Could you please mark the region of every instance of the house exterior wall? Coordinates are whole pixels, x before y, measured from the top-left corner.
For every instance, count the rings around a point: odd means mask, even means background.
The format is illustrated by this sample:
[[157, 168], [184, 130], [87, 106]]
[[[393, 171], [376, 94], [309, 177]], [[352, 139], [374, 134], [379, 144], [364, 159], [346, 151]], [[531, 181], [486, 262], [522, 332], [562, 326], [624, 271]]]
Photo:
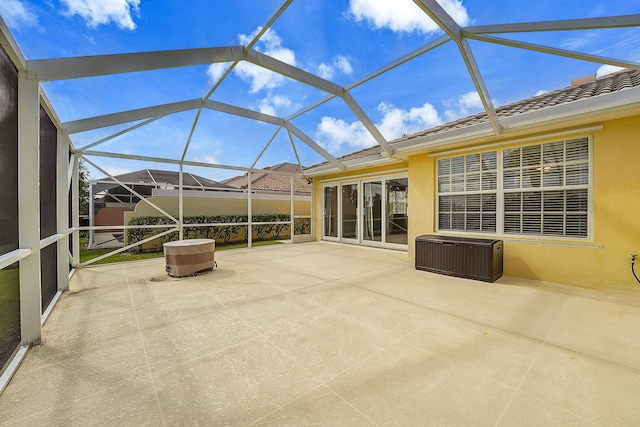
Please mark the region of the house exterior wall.
[[410, 196], [409, 221], [408, 251], [410, 259], [414, 259], [415, 251], [415, 238], [418, 236], [435, 232], [435, 160], [426, 154], [409, 156], [409, 192]]
[[132, 209], [125, 207], [108, 207], [98, 210], [95, 216], [94, 223], [95, 226], [115, 226], [122, 225], [123, 218], [124, 212], [131, 212]]
[[[640, 163], [640, 146], [637, 142], [637, 137], [640, 133], [640, 116], [636, 116], [593, 122], [603, 124], [602, 130], [588, 134], [591, 138], [591, 233], [589, 239], [537, 237], [509, 235], [497, 236], [505, 241], [504, 260], [504, 273], [508, 275], [595, 289], [628, 289], [638, 286], [630, 271], [631, 253], [640, 253], [640, 196], [638, 174]], [[436, 232], [436, 175], [437, 153], [412, 155], [408, 159], [409, 189], [409, 238], [408, 257], [414, 259], [415, 236]], [[332, 178], [344, 179], [359, 172], [314, 178], [314, 199], [316, 239], [321, 239], [322, 221], [322, 181]], [[518, 144], [502, 145], [497, 149], [502, 149], [571, 138], [570, 135], [562, 138], [543, 137]], [[480, 146], [460, 154], [488, 151]], [[557, 126], [554, 131], [569, 129], [574, 123], [567, 123], [565, 128]], [[381, 174], [385, 174], [385, 168], [378, 168]], [[480, 237], [494, 234], [475, 234]], [[388, 169], [398, 168], [397, 163]], [[358, 173], [370, 172], [363, 169]]]

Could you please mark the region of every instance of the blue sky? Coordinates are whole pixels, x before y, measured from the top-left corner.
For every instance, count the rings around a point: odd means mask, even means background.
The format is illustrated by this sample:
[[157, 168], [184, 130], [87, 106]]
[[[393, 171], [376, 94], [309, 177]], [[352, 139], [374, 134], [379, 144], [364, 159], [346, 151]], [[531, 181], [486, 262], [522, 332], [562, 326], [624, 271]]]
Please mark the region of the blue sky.
[[[27, 59], [35, 59], [248, 44], [256, 33], [282, 4], [282, 0], [193, 0], [189, 1], [111, 0], [1, 0], [0, 11]], [[255, 46], [257, 50], [338, 84], [345, 86], [444, 34], [409, 0], [296, 0]], [[387, 140], [441, 124], [482, 110], [477, 93], [455, 45], [450, 42], [394, 70], [356, 88], [351, 93]], [[66, 121], [206, 96], [227, 65], [220, 64], [44, 83], [44, 88], [61, 120]], [[608, 71], [597, 64], [472, 41], [469, 41], [495, 107], [569, 85], [573, 78]], [[640, 13], [640, 1], [614, 2], [607, 0], [544, 0], [516, 2], [511, 0], [440, 0], [441, 4], [461, 26], [596, 17]], [[240, 63], [210, 99], [286, 118], [326, 96], [323, 92], [246, 63]], [[276, 130], [274, 126], [207, 110], [200, 117], [185, 159], [249, 167]], [[336, 157], [375, 144], [351, 111], [341, 100], [333, 100], [291, 121]], [[180, 158], [196, 114], [195, 110], [171, 115], [94, 148], [98, 150], [149, 156]], [[519, 40], [625, 60], [640, 61], [640, 28], [503, 35]], [[296, 159], [286, 132], [281, 130], [256, 166], [262, 167]], [[91, 159], [113, 175], [144, 168], [176, 169], [162, 164], [98, 158]], [[126, 128], [131, 124], [72, 135], [75, 146], [82, 146]], [[299, 140], [294, 140], [304, 166], [325, 160]], [[195, 168], [190, 171], [217, 180], [237, 174], [228, 170]], [[94, 178], [103, 174], [93, 171]]]

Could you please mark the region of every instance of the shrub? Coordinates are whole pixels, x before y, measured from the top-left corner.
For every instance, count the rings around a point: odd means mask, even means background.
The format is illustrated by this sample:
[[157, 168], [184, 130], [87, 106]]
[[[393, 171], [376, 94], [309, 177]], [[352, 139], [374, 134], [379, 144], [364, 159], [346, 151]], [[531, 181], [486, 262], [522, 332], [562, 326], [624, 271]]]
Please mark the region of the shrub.
[[297, 235], [311, 234], [311, 218], [294, 218], [294, 234]]
[[[226, 215], [206, 216], [196, 216], [184, 217], [184, 226], [183, 231], [185, 239], [206, 238], [216, 239], [216, 245], [223, 245], [247, 241], [247, 225], [241, 223], [248, 223], [248, 215]], [[132, 244], [175, 227], [175, 222], [165, 217], [147, 216], [132, 218], [127, 225], [167, 225], [167, 228], [135, 228], [127, 229], [127, 244]], [[289, 224], [262, 224], [253, 226], [253, 239], [258, 240], [277, 240], [289, 237]], [[135, 247], [134, 251], [150, 251], [159, 250], [164, 243], [178, 239], [179, 233], [175, 231], [150, 242]], [[284, 222], [290, 220], [290, 216], [285, 214], [252, 215], [253, 222]], [[298, 229], [306, 230], [304, 223], [297, 217], [294, 221], [296, 233]], [[232, 225], [214, 226], [197, 226], [197, 224], [215, 224], [218, 223]], [[301, 220], [308, 220], [308, 234], [310, 230], [310, 221], [307, 217]]]

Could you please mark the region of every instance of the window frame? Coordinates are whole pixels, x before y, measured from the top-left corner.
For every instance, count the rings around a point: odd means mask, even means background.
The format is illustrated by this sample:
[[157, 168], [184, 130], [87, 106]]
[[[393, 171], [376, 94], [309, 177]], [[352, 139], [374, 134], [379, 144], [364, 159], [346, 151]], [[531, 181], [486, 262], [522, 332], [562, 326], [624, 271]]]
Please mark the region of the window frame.
[[[502, 144], [498, 147], [493, 146], [483, 150], [463, 151], [437, 156], [435, 160], [435, 230], [439, 233], [457, 234], [498, 237], [515, 240], [532, 239], [592, 242], [593, 238], [593, 147], [593, 137], [589, 135], [578, 135], [561, 138], [544, 140], [526, 144], [510, 145]], [[440, 160], [481, 154], [496, 151], [497, 164], [496, 175], [497, 182], [496, 191], [496, 232], [491, 232], [445, 229], [440, 227], [440, 195], [457, 195], [464, 196], [479, 193], [475, 191], [471, 191], [449, 192], [440, 193], [439, 176]], [[504, 182], [504, 155], [508, 150], [539, 146], [544, 150], [544, 144], [559, 142], [564, 143], [566, 152], [566, 141], [579, 140], [586, 139], [588, 154], [586, 161], [588, 184], [567, 185], [566, 181], [560, 186], [544, 186], [542, 181], [539, 187], [526, 188], [522, 187], [505, 189]], [[557, 234], [544, 234], [540, 233], [534, 234], [524, 232], [518, 233], [505, 233], [505, 194], [510, 193], [541, 192], [543, 197], [544, 192], [554, 191], [581, 190], [587, 189], [586, 211], [587, 215], [585, 236], [566, 235], [567, 213], [566, 207], [560, 212], [564, 215], [563, 224], [563, 235]], [[574, 163], [566, 160], [566, 155], [561, 164], [563, 168]], [[544, 216], [544, 211], [538, 211]], [[525, 168], [521, 163], [520, 167]]]

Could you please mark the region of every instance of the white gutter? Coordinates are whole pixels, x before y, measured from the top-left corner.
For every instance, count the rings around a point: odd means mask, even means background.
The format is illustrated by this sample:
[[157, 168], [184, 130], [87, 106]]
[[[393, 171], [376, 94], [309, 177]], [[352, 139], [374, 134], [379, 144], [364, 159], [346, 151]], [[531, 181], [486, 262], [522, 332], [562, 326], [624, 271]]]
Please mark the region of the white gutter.
[[[395, 163], [402, 160], [395, 157], [386, 157], [381, 153], [377, 153], [365, 157], [342, 162], [347, 169], [354, 168], [373, 167]], [[328, 165], [324, 165], [305, 170], [305, 176], [308, 177], [320, 176], [332, 173], [343, 172], [343, 171], [330, 164]]]

